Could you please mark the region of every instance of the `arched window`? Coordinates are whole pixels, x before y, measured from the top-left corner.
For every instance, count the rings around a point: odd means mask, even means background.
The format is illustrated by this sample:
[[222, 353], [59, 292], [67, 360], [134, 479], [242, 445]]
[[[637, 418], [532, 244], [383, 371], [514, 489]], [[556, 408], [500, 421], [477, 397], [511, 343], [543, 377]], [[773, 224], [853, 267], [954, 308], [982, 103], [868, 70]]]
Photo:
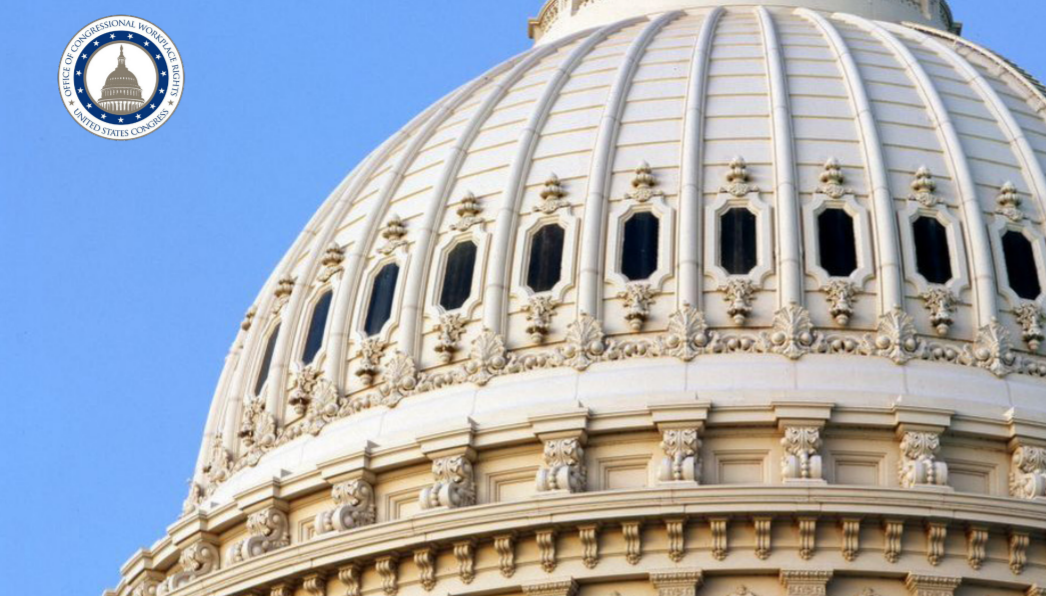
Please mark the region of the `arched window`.
[[394, 297], [400, 268], [397, 263], [389, 263], [381, 269], [374, 279], [363, 331], [368, 337], [379, 333], [385, 324], [391, 317]]
[[757, 264], [756, 216], [746, 208], [736, 207], [725, 211], [720, 217], [720, 244], [719, 265], [731, 275], [745, 275], [751, 272]]
[[950, 248], [946, 228], [935, 218], [922, 216], [916, 219], [912, 224], [915, 246], [917, 271], [929, 282], [936, 284], [947, 284], [952, 278]]
[[477, 245], [471, 241], [458, 243], [448, 254], [445, 269], [439, 303], [445, 310], [454, 310], [460, 308], [469, 298], [472, 289], [477, 252]]
[[254, 389], [254, 394], [259, 396], [264, 387], [268, 377], [280, 329], [280, 324], [277, 324], [270, 334], [267, 342], [260, 369], [259, 369]]
[[1018, 231], [1008, 230], [1002, 238], [1004, 257], [1009, 284], [1013, 291], [1021, 298], [1028, 300], [1036, 300], [1042, 292], [1040, 279], [1032, 245], [1028, 238]]
[[317, 302], [313, 309], [309, 326], [302, 358], [304, 364], [311, 364], [323, 345], [325, 332], [332, 296], [332, 292], [328, 290], [321, 297]]
[[854, 221], [850, 214], [843, 209], [837, 208], [829, 208], [820, 213], [817, 221], [819, 245], [819, 263], [832, 277], [849, 277], [857, 268], [857, 252]]
[[532, 237], [528, 261], [527, 280], [528, 287], [535, 292], [543, 292], [551, 290], [560, 280], [562, 275], [562, 263], [565, 233], [564, 229], [557, 224], [550, 224], [542, 227]]
[[659, 218], [652, 213], [648, 212], [641, 212], [631, 216], [624, 224], [620, 268], [621, 273], [630, 281], [647, 280], [657, 270], [658, 264], [659, 229]]

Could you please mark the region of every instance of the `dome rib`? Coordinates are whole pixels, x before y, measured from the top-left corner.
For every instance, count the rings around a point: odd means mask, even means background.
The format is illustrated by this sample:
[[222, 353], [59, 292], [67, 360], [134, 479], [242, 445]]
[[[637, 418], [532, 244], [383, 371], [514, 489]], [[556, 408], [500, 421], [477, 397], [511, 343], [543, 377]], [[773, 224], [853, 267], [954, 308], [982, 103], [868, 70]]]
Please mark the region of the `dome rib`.
[[829, 20], [812, 10], [801, 8], [795, 12], [814, 23], [820, 30], [838, 58], [853, 109], [857, 119], [862, 148], [869, 178], [874, 222], [873, 229], [874, 243], [878, 265], [880, 315], [898, 308], [904, 308], [904, 292], [900, 250], [897, 242], [899, 235], [893, 198], [889, 188], [888, 170], [881, 140], [868, 95], [856, 62], [849, 46]]
[[1014, 156], [1020, 161], [1022, 173], [1042, 213], [1046, 213], [1046, 207], [1043, 203], [1046, 197], [1046, 177], [1042, 168], [1021, 128], [998, 94], [990, 85], [981, 73], [976, 70], [970, 63], [951, 48], [921, 31], [911, 31], [923, 45], [928, 45], [946, 58], [956, 68], [966, 76], [976, 89], [981, 99], [991, 107], [992, 112], [1011, 145]]
[[932, 114], [938, 130], [943, 137], [945, 153], [956, 181], [964, 221], [963, 232], [972, 255], [971, 264], [971, 280], [975, 305], [975, 328], [979, 329], [987, 325], [996, 317], [997, 309], [996, 286], [987, 228], [977, 197], [976, 188], [967, 157], [949, 113], [929, 75], [907, 47], [894, 35], [880, 25], [854, 15], [841, 15], [841, 19], [857, 26], [879, 39], [905, 64], [912, 79]]
[[418, 331], [423, 315], [425, 282], [433, 259], [432, 242], [449, 199], [449, 193], [453, 189], [469, 149], [490, 115], [512, 87], [543, 59], [580, 36], [576, 34], [550, 44], [533, 49], [514, 65], [504, 78], [498, 82], [472, 116], [445, 160], [439, 181], [431, 194], [431, 198], [425, 209], [421, 226], [416, 231], [416, 237], [413, 253], [422, 259], [408, 270], [401, 310], [399, 342], [399, 350], [416, 358], [419, 356], [416, 343], [420, 335]]
[[[678, 270], [678, 306], [691, 305], [697, 308], [702, 308], [703, 257], [702, 200], [703, 167], [683, 167], [682, 172], [681, 189], [679, 206], [680, 238], [695, 238], [693, 242], [680, 243]], [[689, 75], [686, 105], [684, 109], [684, 129], [682, 143], [682, 164], [703, 164], [704, 142], [704, 124], [706, 116], [708, 66], [712, 41], [724, 10], [720, 7], [714, 7], [705, 17], [694, 48]]]
[[774, 206], [777, 211], [776, 223], [777, 227], [778, 306], [783, 307], [792, 303], [800, 305], [804, 304], [803, 285], [804, 274], [802, 250], [799, 235], [789, 232], [800, 228], [799, 201], [796, 183], [797, 173], [795, 159], [794, 136], [792, 128], [792, 115], [789, 104], [787, 76], [784, 67], [781, 49], [773, 20], [765, 7], [759, 5], [755, 11], [759, 21], [765, 50], [768, 83], [770, 96], [774, 182]]
[[669, 23], [685, 14], [680, 10], [665, 13], [650, 21], [632, 42], [626, 52], [609, 93], [596, 138], [594, 154], [588, 176], [588, 191], [584, 209], [584, 217], [578, 277], [578, 289], [577, 312], [590, 314], [598, 320], [602, 320], [606, 231], [605, 210], [608, 201], [612, 170], [621, 118], [640, 58], [656, 35]]
[[509, 261], [510, 253], [516, 237], [519, 211], [525, 190], [525, 182], [541, 130], [562, 88], [570, 78], [574, 70], [595, 47], [613, 33], [642, 21], [642, 16], [604, 26], [590, 34], [586, 40], [571, 52], [547, 83], [528, 120], [520, 135], [517, 152], [512, 161], [501, 206], [497, 214], [494, 234], [489, 262], [491, 266], [484, 288], [483, 300], [484, 326], [495, 333], [502, 333], [507, 303], [507, 293], [510, 283], [511, 265]]

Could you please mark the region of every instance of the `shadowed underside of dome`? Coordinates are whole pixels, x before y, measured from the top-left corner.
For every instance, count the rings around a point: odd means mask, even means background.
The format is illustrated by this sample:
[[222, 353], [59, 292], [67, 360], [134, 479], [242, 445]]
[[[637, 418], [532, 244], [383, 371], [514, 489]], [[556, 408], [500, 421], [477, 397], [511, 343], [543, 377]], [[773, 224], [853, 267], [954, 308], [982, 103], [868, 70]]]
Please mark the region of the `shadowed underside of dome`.
[[[1025, 571], [1028, 534], [1043, 531], [1037, 507], [1023, 502], [1046, 494], [1046, 359], [1041, 354], [1046, 276], [1046, 96], [1025, 72], [958, 35], [947, 4], [936, 0], [825, 0], [765, 2], [553, 0], [532, 24], [537, 46], [449, 94], [370, 154], [324, 203], [277, 268], [242, 323], [213, 400], [185, 517], [152, 551], [184, 559], [164, 566], [163, 591], [191, 584], [196, 556], [226, 550], [214, 585], [234, 593], [250, 585], [254, 559], [296, 543], [316, 561], [318, 587], [336, 574], [352, 593], [364, 582], [390, 596], [399, 589], [398, 552], [413, 552], [420, 585], [435, 587], [439, 544], [453, 545], [450, 593], [498, 589], [475, 578], [476, 545], [487, 539], [501, 561], [487, 571], [509, 579], [516, 539], [534, 539], [535, 569], [526, 581], [548, 580], [557, 566], [555, 530], [528, 528], [547, 506], [583, 547], [571, 575], [593, 571], [606, 518], [621, 530], [606, 544], [650, 577], [699, 551], [699, 567], [714, 568], [730, 551], [729, 530], [742, 520], [756, 545], [740, 568], [760, 569], [771, 559], [770, 527], [792, 526], [800, 561], [815, 560], [816, 521], [780, 504], [777, 482], [819, 503], [840, 498], [838, 559], [818, 564], [856, 575], [878, 572], [883, 560], [856, 559], [863, 520], [871, 516], [887, 562], [907, 569], [911, 590], [951, 552], [948, 579], [971, 574], [1018, 591], [1046, 568]], [[440, 535], [431, 551], [408, 540], [391, 555], [365, 527], [377, 521], [384, 531]], [[639, 523], [648, 516], [666, 532], [646, 570]], [[199, 522], [226, 534], [190, 551], [182, 534]], [[971, 525], [952, 529], [921, 509], [925, 497]], [[901, 555], [905, 519], [919, 528], [919, 561]], [[634, 493], [587, 496], [600, 505], [581, 520], [575, 493], [635, 489]], [[486, 504], [497, 530], [479, 530], [475, 503]], [[753, 505], [743, 511], [715, 509], [743, 492]], [[993, 567], [981, 552], [987, 543], [1010, 558]], [[715, 491], [721, 504], [694, 514], [694, 503]], [[373, 564], [374, 575], [363, 578], [348, 560]], [[695, 514], [703, 521], [699, 535], [681, 530]], [[795, 578], [771, 563], [790, 593]], [[534, 490], [564, 499], [533, 500]], [[335, 509], [317, 496], [330, 490]], [[876, 510], [888, 501], [895, 518]]]

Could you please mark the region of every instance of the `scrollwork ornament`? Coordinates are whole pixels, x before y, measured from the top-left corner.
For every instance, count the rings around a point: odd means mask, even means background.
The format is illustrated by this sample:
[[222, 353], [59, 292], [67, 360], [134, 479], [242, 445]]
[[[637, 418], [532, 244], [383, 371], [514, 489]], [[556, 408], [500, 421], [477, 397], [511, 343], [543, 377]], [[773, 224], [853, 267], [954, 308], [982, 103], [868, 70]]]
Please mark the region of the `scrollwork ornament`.
[[1046, 498], [1046, 448], [1037, 446], [1021, 445], [1012, 454], [1009, 482], [1010, 497], [1028, 500], [1040, 498]]
[[443, 507], [450, 508], [468, 507], [475, 504], [476, 494], [472, 463], [463, 455], [458, 455], [439, 458], [433, 461], [432, 468], [434, 483], [430, 486], [423, 489], [418, 497], [422, 509], [431, 509]]
[[947, 335], [953, 323], [956, 298], [949, 290], [943, 287], [934, 287], [922, 293], [921, 297], [925, 304], [930, 316], [930, 321], [939, 336]]
[[736, 325], [740, 326], [745, 324], [748, 316], [752, 313], [752, 303], [754, 296], [755, 286], [751, 279], [743, 278], [731, 278], [728, 282], [720, 286], [719, 291], [724, 292], [724, 299], [728, 305], [727, 313]]
[[667, 429], [662, 432], [662, 440], [660, 446], [664, 454], [658, 472], [658, 480], [662, 482], [678, 482], [685, 481], [697, 483], [700, 481], [700, 461], [698, 454], [701, 444], [697, 428], [687, 428], [685, 429]]
[[854, 313], [855, 300], [857, 293], [857, 286], [847, 280], [836, 279], [827, 283], [823, 289], [828, 299], [829, 313], [837, 324], [843, 327], [848, 326]]
[[936, 455], [940, 448], [940, 437], [938, 433], [932, 432], [918, 432], [910, 431], [904, 433], [900, 446], [901, 458], [899, 474], [900, 484], [905, 488], [913, 488], [919, 486], [946, 486], [948, 479], [948, 469], [946, 463], [935, 461]]
[[435, 328], [438, 335], [437, 344], [434, 349], [440, 357], [440, 361], [445, 364], [449, 363], [452, 359], [454, 354], [458, 349], [458, 344], [464, 331], [465, 321], [461, 314], [453, 313], [441, 315], [438, 323]]
[[336, 484], [332, 489], [332, 498], [337, 506], [332, 509], [320, 512], [314, 519], [314, 524], [316, 535], [321, 536], [328, 533], [345, 531], [374, 523], [376, 518], [376, 511], [373, 488], [367, 481], [360, 479], [356, 479]]
[[653, 188], [658, 184], [652, 173], [650, 165], [644, 161], [635, 169], [635, 176], [632, 182], [633, 190], [626, 194], [626, 199], [641, 203], [647, 202], [654, 198], [659, 198], [663, 199], [666, 194], [662, 191]]
[[526, 315], [527, 325], [526, 330], [532, 342], [541, 344], [550, 332], [551, 320], [558, 302], [550, 296], [544, 295], [532, 296], [521, 309]]
[[290, 545], [289, 524], [287, 516], [284, 512], [274, 508], [269, 508], [249, 515], [247, 521], [248, 537], [233, 544], [228, 551], [227, 560], [235, 563], [242, 562], [247, 560]]
[[179, 554], [179, 561], [180, 571], [168, 576], [157, 588], [157, 596], [163, 596], [186, 585], [191, 582], [210, 573], [218, 568], [219, 562], [219, 556], [218, 549], [212, 544], [202, 541], [198, 541], [182, 549]]
[[358, 354], [359, 362], [354, 373], [364, 385], [368, 387], [372, 386], [379, 371], [379, 365], [388, 343], [378, 337], [369, 337], [361, 342]]
[[311, 365], [299, 366], [295, 367], [291, 375], [291, 386], [288, 396], [288, 402], [294, 409], [297, 415], [305, 415], [309, 406], [320, 391], [326, 391], [331, 389], [332, 385], [323, 378], [323, 369]]
[[633, 332], [640, 332], [644, 324], [650, 317], [650, 307], [653, 303], [657, 292], [650, 284], [642, 283], [631, 283], [625, 286], [625, 291], [619, 293], [618, 298], [623, 300], [626, 309], [625, 318]]
[[562, 439], [548, 440], [544, 442], [544, 464], [537, 472], [536, 483], [538, 492], [566, 491], [572, 493], [585, 491], [587, 480], [587, 471], [584, 461], [584, 451], [579, 439], [575, 438]]
[[321, 259], [321, 264], [322, 268], [317, 278], [321, 283], [325, 283], [331, 279], [343, 270], [342, 265], [345, 258], [345, 249], [336, 243], [332, 242], [325, 251]]
[[452, 230], [459, 231], [466, 231], [475, 225], [483, 221], [479, 216], [482, 210], [478, 200], [474, 194], [469, 190], [462, 199], [457, 211], [458, 220], [450, 226]]
[[782, 458], [782, 476], [787, 480], [822, 480], [822, 459], [818, 452], [822, 444], [819, 428], [814, 426], [790, 426], [785, 429], [785, 434], [781, 441], [786, 455]]
[[1042, 324], [1044, 317], [1042, 309], [1035, 303], [1028, 302], [1020, 305], [1014, 311], [1015, 316], [1022, 329], [1022, 337], [1031, 352], [1038, 352], [1046, 336]]
[[404, 220], [397, 215], [393, 215], [386, 223], [381, 231], [381, 235], [386, 243], [377, 249], [379, 253], [386, 256], [391, 254], [400, 248], [406, 247], [408, 243], [405, 237], [407, 233], [406, 224]]

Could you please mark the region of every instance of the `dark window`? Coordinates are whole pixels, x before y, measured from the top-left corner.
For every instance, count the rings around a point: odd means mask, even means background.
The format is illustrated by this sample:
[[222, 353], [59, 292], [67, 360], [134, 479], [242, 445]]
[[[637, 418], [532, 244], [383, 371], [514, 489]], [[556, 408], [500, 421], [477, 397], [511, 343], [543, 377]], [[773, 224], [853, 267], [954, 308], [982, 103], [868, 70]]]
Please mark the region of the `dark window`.
[[452, 310], [460, 308], [470, 296], [473, 282], [477, 248], [472, 241], [457, 244], [450, 252], [447, 258], [446, 266], [440, 298], [440, 305], [447, 310]]
[[377, 334], [391, 317], [397, 281], [400, 268], [397, 264], [391, 263], [384, 266], [375, 277], [372, 289], [364, 327], [364, 335], [371, 336]]
[[305, 364], [312, 363], [323, 344], [325, 330], [332, 297], [332, 291], [327, 291], [321, 297], [313, 309], [302, 359]]
[[731, 208], [720, 216], [720, 264], [730, 275], [744, 275], [749, 273], [756, 267], [757, 259], [756, 216], [745, 208]]
[[254, 390], [254, 395], [260, 395], [268, 377], [273, 356], [280, 329], [280, 325], [278, 323], [269, 336], [266, 346], [261, 366], [258, 373]]
[[853, 218], [845, 210], [837, 208], [829, 208], [818, 215], [819, 256], [821, 267], [825, 269], [831, 277], [849, 277], [857, 268], [856, 242]]
[[917, 270], [928, 282], [936, 284], [945, 284], [952, 279], [951, 260], [949, 243], [945, 226], [935, 219], [930, 217], [919, 217], [913, 223]]
[[1003, 236], [1002, 241], [1008, 279], [1010, 286], [1019, 297], [1029, 300], [1034, 300], [1038, 298], [1042, 291], [1031, 242], [1020, 232], [1009, 230]]
[[556, 224], [551, 224], [543, 227], [536, 232], [532, 238], [528, 262], [527, 281], [528, 287], [535, 292], [543, 292], [551, 290], [561, 279], [562, 271], [562, 263], [565, 232], [563, 228]]
[[635, 214], [628, 219], [624, 225], [621, 259], [621, 272], [629, 281], [646, 280], [656, 271], [658, 264], [659, 220], [654, 214], [647, 212]]

